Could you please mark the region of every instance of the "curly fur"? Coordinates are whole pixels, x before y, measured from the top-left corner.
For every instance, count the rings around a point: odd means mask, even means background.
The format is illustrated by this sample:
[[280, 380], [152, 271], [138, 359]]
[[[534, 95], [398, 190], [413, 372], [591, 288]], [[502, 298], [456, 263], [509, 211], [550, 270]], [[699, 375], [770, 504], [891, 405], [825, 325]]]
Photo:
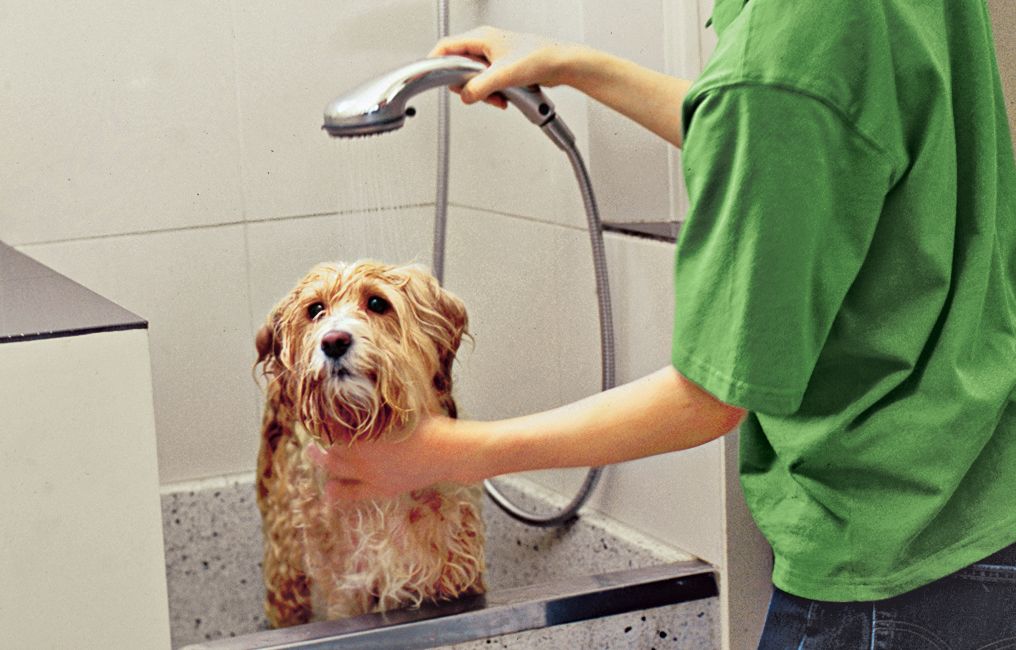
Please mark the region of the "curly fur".
[[[393, 498], [358, 502], [327, 503], [321, 495], [324, 478], [304, 455], [309, 445], [356, 444], [382, 436], [398, 439], [412, 429], [419, 416], [432, 412], [456, 416], [450, 367], [468, 324], [464, 305], [418, 266], [396, 267], [365, 261], [352, 264], [317, 265], [272, 311], [256, 339], [261, 371], [268, 381], [258, 464], [258, 499], [265, 541], [264, 574], [266, 589], [265, 611], [275, 627], [386, 610], [483, 592], [484, 538], [479, 487], [443, 484]], [[349, 351], [336, 361], [322, 352], [322, 336], [339, 329], [353, 338]], [[384, 313], [375, 313], [366, 306], [372, 297], [382, 297], [391, 307]], [[320, 302], [322, 313], [311, 318], [308, 308]]]

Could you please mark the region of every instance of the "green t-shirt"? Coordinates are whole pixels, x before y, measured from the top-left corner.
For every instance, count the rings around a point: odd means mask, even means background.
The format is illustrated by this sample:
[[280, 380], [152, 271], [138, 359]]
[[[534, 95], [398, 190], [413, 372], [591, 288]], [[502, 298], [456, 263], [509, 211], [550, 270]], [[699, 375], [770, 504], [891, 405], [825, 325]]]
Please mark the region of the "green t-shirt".
[[784, 591], [819, 600], [846, 601], [885, 598], [919, 587], [1016, 542], [1016, 172], [987, 9], [983, 0], [719, 0], [713, 18], [719, 37], [717, 51], [684, 100], [684, 161], [691, 208], [677, 247], [673, 363], [680, 372], [722, 400], [751, 411], [741, 429], [741, 478], [749, 507], [775, 552], [774, 583]]

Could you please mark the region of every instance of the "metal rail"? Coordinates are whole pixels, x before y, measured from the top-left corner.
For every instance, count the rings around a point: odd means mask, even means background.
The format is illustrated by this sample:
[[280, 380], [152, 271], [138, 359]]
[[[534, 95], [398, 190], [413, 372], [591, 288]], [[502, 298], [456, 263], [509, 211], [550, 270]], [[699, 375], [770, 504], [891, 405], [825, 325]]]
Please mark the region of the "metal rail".
[[713, 567], [701, 561], [686, 561], [603, 574], [563, 579], [556, 582], [495, 591], [442, 604], [310, 624], [190, 645], [183, 650], [277, 650], [298, 648], [307, 650], [386, 649], [394, 648], [407, 649], [430, 648], [676, 604], [717, 596], [717, 585]]

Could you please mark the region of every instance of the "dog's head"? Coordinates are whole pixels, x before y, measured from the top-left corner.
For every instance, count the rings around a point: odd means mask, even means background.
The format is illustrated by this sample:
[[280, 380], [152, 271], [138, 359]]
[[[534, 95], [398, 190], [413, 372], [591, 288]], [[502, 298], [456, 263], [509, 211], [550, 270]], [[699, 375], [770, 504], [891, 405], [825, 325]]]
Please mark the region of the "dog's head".
[[367, 261], [350, 264], [321, 264], [312, 269], [271, 312], [257, 335], [256, 344], [262, 372], [280, 390], [280, 398], [292, 404], [296, 416], [312, 435], [328, 442], [378, 436], [408, 429], [421, 414], [442, 412], [456, 416], [452, 389], [451, 366], [467, 325], [466, 309], [458, 298], [441, 288], [435, 279], [419, 266], [393, 266]]

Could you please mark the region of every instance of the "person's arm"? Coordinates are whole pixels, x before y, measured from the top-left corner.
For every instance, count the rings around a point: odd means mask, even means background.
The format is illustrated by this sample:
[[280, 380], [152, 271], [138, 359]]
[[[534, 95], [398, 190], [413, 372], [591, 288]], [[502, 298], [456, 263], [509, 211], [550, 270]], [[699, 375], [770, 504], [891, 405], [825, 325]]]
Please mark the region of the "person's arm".
[[632, 62], [582, 45], [555, 41], [527, 34], [520, 34], [482, 26], [461, 35], [442, 39], [430, 54], [433, 56], [456, 54], [485, 60], [491, 64], [488, 70], [474, 77], [459, 90], [462, 98], [466, 104], [486, 100], [503, 108], [506, 100], [495, 93], [503, 88], [536, 84], [549, 87], [564, 85], [572, 87], [631, 119], [677, 147], [682, 146], [681, 105], [691, 82], [650, 70]]
[[497, 475], [519, 471], [559, 467], [599, 466], [689, 448], [711, 441], [736, 427], [746, 411], [723, 403], [680, 375], [673, 367], [666, 367], [641, 379], [549, 411], [498, 421], [461, 421], [443, 417], [427, 418], [410, 437], [400, 442], [381, 441], [344, 446], [339, 444], [326, 451], [312, 446], [308, 453], [313, 461], [326, 468], [332, 479], [326, 486], [326, 494], [333, 499], [358, 499], [399, 494], [444, 481], [468, 484]]

